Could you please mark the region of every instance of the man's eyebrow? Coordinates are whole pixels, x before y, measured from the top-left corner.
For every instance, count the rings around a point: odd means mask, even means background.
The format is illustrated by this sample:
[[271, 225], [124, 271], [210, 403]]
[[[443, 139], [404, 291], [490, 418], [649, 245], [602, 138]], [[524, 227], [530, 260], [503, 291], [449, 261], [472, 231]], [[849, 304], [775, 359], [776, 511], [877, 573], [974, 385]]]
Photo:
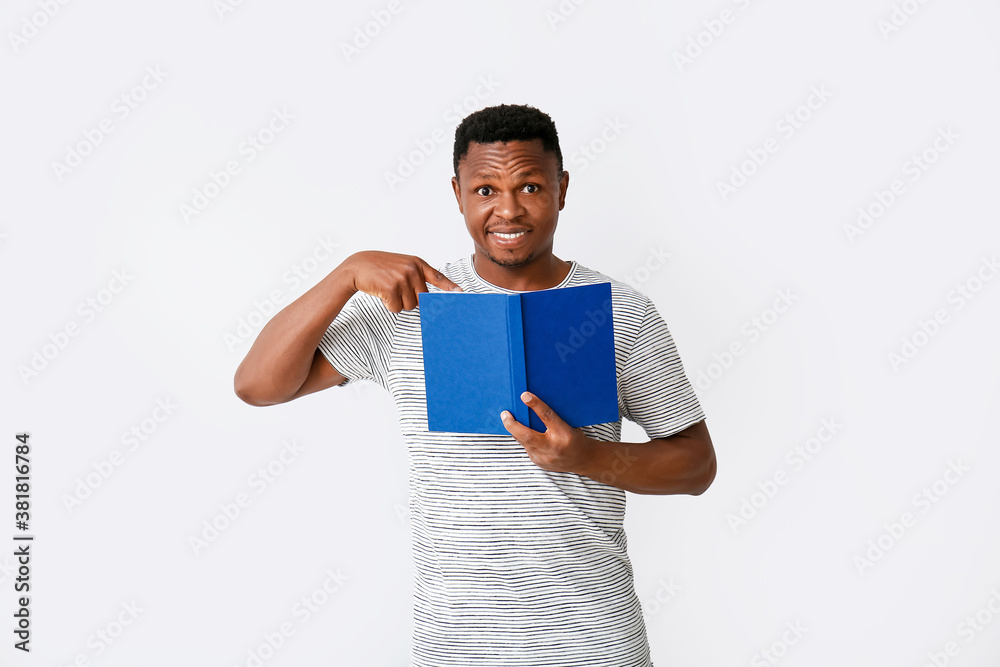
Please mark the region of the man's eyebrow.
[[[516, 180], [524, 177], [533, 176], [537, 176], [543, 173], [540, 169], [532, 167], [517, 172], [511, 175]], [[499, 176], [492, 172], [481, 172], [473, 175], [473, 178], [485, 180], [498, 180]]]

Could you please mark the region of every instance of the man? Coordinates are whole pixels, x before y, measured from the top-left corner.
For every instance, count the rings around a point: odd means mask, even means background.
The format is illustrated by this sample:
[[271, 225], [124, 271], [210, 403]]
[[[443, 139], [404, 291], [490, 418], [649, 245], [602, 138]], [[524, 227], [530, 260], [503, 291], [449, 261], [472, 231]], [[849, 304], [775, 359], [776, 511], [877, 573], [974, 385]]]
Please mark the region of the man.
[[[532, 107], [501, 105], [470, 114], [456, 129], [453, 189], [474, 245], [474, 253], [436, 270], [418, 257], [378, 251], [357, 252], [265, 325], [234, 377], [237, 396], [251, 405], [271, 405], [363, 378], [378, 383], [394, 396], [410, 460], [410, 509], [416, 571], [412, 667], [455, 665], [651, 666], [641, 607], [635, 593], [623, 526], [626, 490], [646, 494], [702, 494], [716, 477], [715, 454], [700, 405], [684, 373], [669, 331], [650, 300], [629, 286], [552, 253], [553, 237], [569, 186], [555, 127], [549, 116]], [[546, 425], [545, 433], [532, 430], [506, 413], [499, 415], [510, 436], [428, 432], [417, 293], [450, 289], [478, 293], [540, 290], [611, 281], [619, 408], [622, 416], [643, 426], [649, 443], [619, 443], [621, 421], [572, 429], [538, 397], [526, 393], [521, 397]]]

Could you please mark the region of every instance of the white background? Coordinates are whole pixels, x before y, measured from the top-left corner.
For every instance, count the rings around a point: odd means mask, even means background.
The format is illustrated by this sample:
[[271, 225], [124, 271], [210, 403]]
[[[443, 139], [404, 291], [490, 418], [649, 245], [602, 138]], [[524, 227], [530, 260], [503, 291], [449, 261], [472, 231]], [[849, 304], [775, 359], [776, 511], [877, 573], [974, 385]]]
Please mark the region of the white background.
[[[533, 104], [553, 116], [571, 177], [554, 253], [635, 285], [652, 298], [669, 325], [704, 406], [720, 462], [716, 483], [702, 496], [629, 496], [627, 526], [636, 580], [656, 665], [787, 665], [994, 665], [999, 656], [1000, 568], [997, 427], [1000, 423], [1000, 280], [990, 280], [1000, 245], [997, 217], [1000, 8], [988, 0], [673, 2], [446, 2], [344, 3], [246, 1], [228, 12], [207, 0], [164, 3], [70, 2], [15, 0], [2, 5], [0, 272], [4, 305], [0, 489], [3, 665], [246, 665], [283, 622], [294, 631], [263, 665], [407, 665], [411, 599], [406, 456], [390, 396], [370, 383], [263, 409], [243, 405], [232, 392], [232, 377], [276, 294], [284, 306], [358, 249], [414, 253], [437, 267], [473, 251], [449, 184], [454, 127], [468, 112], [500, 102]], [[31, 655], [13, 649], [13, 435], [32, 434]], [[196, 549], [194, 538], [243, 492], [252, 502], [215, 537]], [[181, 213], [231, 159], [241, 170], [194, 216]], [[840, 425], [799, 470], [785, 456], [817, 434], [824, 419]], [[251, 477], [278, 456], [287, 440], [302, 449], [265, 487]], [[374, 13], [392, 19], [354, 53], [344, 54]], [[417, 166], [391, 188], [385, 177], [413, 155]], [[295, 604], [313, 594], [326, 602], [306, 619]], [[276, 108], [294, 116], [279, 133], [266, 134]], [[256, 135], [272, 140], [250, 160], [244, 141]], [[778, 317], [770, 310], [780, 290], [795, 297]], [[859, 206], [881, 214], [855, 231]], [[624, 440], [645, 441], [645, 433], [626, 422]], [[113, 128], [97, 142], [89, 139], [104, 118]], [[799, 114], [793, 134], [781, 119]]]

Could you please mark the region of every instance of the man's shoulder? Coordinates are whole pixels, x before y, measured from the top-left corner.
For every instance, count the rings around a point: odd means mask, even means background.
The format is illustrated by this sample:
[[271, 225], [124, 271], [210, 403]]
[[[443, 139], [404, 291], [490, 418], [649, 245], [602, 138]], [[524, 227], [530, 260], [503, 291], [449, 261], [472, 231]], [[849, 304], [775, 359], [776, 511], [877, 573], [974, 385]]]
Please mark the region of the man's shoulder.
[[573, 279], [568, 286], [609, 282], [611, 284], [612, 298], [612, 304], [616, 314], [637, 316], [641, 319], [646, 309], [652, 302], [648, 296], [629, 284], [583, 265], [577, 262]]

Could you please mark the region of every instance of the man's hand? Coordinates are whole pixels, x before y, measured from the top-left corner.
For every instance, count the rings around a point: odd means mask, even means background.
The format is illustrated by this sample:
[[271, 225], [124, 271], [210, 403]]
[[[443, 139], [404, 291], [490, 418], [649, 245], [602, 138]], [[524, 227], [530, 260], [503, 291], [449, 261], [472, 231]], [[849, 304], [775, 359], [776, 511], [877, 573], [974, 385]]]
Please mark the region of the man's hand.
[[540, 399], [526, 391], [521, 398], [538, 416], [548, 429], [543, 434], [517, 422], [506, 410], [500, 415], [506, 429], [524, 448], [533, 462], [543, 469], [555, 472], [570, 472], [638, 494], [681, 494], [700, 495], [710, 486], [716, 475], [716, 458], [713, 444], [705, 422], [700, 421], [670, 436], [653, 439], [645, 443], [608, 442], [590, 438], [579, 428], [571, 427]]
[[546, 427], [546, 431], [542, 433], [520, 423], [507, 411], [501, 412], [501, 418], [506, 429], [525, 449], [532, 461], [541, 468], [554, 472], [572, 472], [580, 474], [587, 470], [594, 453], [596, 441], [590, 438], [579, 428], [571, 427], [540, 399], [529, 392], [524, 392], [521, 396], [522, 400], [533, 410]]
[[462, 291], [460, 287], [422, 259], [416, 256], [380, 251], [360, 251], [347, 258], [338, 269], [344, 271], [355, 291], [361, 291], [380, 298], [389, 311], [396, 313], [417, 308], [418, 304], [418, 293], [427, 292], [426, 283], [430, 283], [447, 291]]

